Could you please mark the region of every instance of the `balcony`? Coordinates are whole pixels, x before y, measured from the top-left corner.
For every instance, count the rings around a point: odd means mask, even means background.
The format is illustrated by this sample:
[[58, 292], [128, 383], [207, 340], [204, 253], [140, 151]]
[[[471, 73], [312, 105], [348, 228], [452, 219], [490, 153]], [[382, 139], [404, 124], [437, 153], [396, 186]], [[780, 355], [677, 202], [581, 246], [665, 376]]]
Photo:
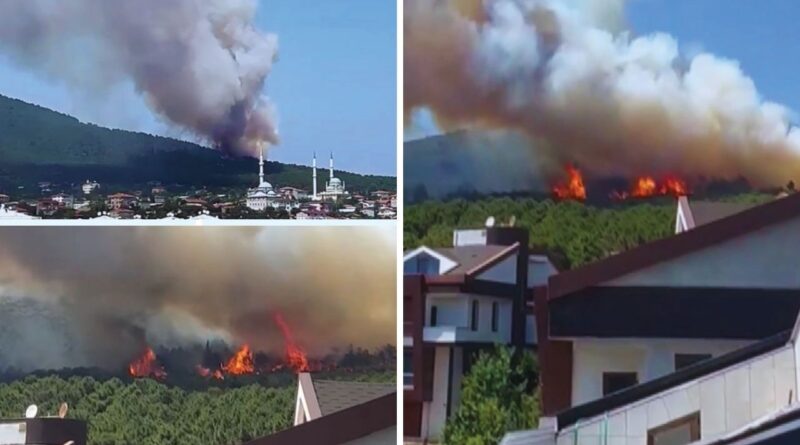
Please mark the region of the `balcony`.
[[474, 331], [466, 327], [446, 326], [438, 326], [434, 327], [426, 326], [423, 330], [423, 341], [426, 343], [451, 344], [456, 343], [486, 343], [490, 344], [501, 343], [508, 343], [510, 339], [504, 337], [503, 333], [499, 332], [481, 331]]

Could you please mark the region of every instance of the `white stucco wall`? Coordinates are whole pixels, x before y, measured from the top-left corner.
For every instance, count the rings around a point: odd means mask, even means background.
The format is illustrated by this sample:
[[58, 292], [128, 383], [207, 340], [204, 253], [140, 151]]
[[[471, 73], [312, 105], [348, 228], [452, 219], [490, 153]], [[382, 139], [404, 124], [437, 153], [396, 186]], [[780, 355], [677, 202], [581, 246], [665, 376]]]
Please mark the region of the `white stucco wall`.
[[432, 393], [432, 399], [429, 405], [428, 416], [428, 438], [435, 439], [441, 436], [447, 417], [447, 396], [449, 381], [450, 347], [444, 346], [435, 348], [435, 354]]
[[546, 256], [540, 255], [530, 255], [528, 263], [528, 288], [533, 288], [539, 286], [546, 285], [549, 277], [558, 272]]
[[572, 406], [576, 406], [602, 397], [602, 373], [607, 372], [637, 372], [639, 384], [674, 372], [674, 354], [710, 354], [714, 357], [740, 348], [750, 344], [750, 342], [734, 340], [668, 339], [588, 339], [582, 338], [573, 340]]
[[476, 278], [483, 280], [498, 282], [509, 284], [516, 284], [517, 254], [513, 254], [501, 261], [482, 273], [477, 275]]
[[25, 422], [14, 422], [12, 423], [0, 423], [0, 444], [24, 444], [26, 441]]
[[[777, 289], [786, 288], [800, 288], [800, 264], [797, 260], [797, 246], [800, 242], [800, 218], [774, 225], [666, 262], [660, 263], [610, 281], [603, 284], [618, 286], [675, 286], [678, 282], [681, 286], [716, 287], [767, 288]], [[766, 244], [771, 248], [765, 249]]]
[[793, 346], [791, 345], [712, 374], [593, 418], [584, 420], [558, 432], [557, 445], [590, 444], [606, 443], [610, 445], [647, 445], [647, 431], [699, 411], [701, 440], [722, 436], [788, 404], [792, 393], [796, 393], [796, 370]]
[[[509, 343], [511, 338], [511, 324], [512, 302], [506, 298], [496, 298], [479, 295], [465, 294], [439, 294], [429, 295], [426, 301], [426, 326], [430, 326], [431, 308], [437, 306], [437, 327], [457, 327], [470, 332], [463, 332], [464, 336], [468, 336], [471, 341], [483, 341], [493, 343]], [[478, 327], [475, 332], [470, 331], [472, 301], [479, 301]], [[492, 307], [493, 302], [498, 302], [498, 332], [491, 331]]]

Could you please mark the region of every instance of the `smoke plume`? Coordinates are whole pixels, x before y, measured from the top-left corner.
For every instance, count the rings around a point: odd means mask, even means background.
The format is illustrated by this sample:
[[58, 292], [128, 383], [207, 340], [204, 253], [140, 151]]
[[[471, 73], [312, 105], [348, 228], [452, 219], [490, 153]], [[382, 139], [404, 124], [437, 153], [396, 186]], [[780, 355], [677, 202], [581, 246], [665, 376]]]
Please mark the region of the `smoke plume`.
[[351, 344], [369, 348], [395, 343], [395, 241], [393, 228], [304, 228], [102, 227], [0, 227], [0, 366], [28, 367], [87, 366], [115, 367], [128, 362], [147, 345], [155, 348], [195, 345], [218, 339], [233, 345], [249, 343], [255, 350], [283, 354], [283, 336], [272, 318], [279, 312], [292, 330], [296, 341], [311, 354], [324, 354]]
[[682, 54], [675, 39], [663, 33], [635, 36], [625, 28], [624, 0], [404, 0], [404, 102], [407, 120], [415, 109], [429, 107], [443, 130], [464, 127], [522, 129], [546, 159], [551, 175], [567, 162], [575, 162], [591, 177], [677, 173], [688, 177], [726, 179], [745, 177], [755, 185], [783, 185], [787, 180], [800, 178], [800, 132], [789, 124], [791, 113], [785, 106], [762, 100], [752, 80], [743, 73], [736, 62], [705, 53], [690, 56]]
[[187, 130], [226, 153], [237, 155], [254, 155], [263, 143], [278, 143], [274, 106], [261, 93], [277, 56], [277, 36], [258, 31], [253, 24], [258, 4], [256, 0], [5, 0], [0, 3], [0, 51], [8, 54], [17, 62], [100, 97], [113, 84], [131, 81], [151, 109], [174, 125]]

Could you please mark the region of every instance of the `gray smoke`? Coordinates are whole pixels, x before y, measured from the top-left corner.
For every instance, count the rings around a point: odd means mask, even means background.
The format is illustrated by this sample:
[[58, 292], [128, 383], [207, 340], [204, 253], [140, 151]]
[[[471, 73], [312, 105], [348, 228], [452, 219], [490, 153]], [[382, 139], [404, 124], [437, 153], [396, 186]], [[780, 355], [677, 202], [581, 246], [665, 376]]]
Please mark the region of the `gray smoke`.
[[265, 143], [276, 144], [278, 140], [274, 107], [262, 93], [267, 78], [277, 57], [277, 36], [258, 31], [253, 24], [258, 5], [256, 0], [5, 0], [0, 3], [0, 51], [8, 54], [16, 61], [52, 77], [69, 82], [71, 86], [101, 97], [112, 85], [131, 81], [151, 109], [174, 125], [187, 130], [224, 152], [235, 155], [256, 155], [257, 149]]
[[404, 0], [404, 99], [407, 117], [420, 107], [432, 110], [441, 129], [482, 128], [521, 130], [535, 140], [544, 164], [552, 165], [551, 172], [559, 175], [562, 164], [574, 161], [590, 176], [632, 176], [674, 173], [692, 178], [746, 178], [756, 185], [779, 185], [800, 178], [800, 131], [789, 123], [793, 113], [782, 105], [764, 100], [751, 80], [734, 61], [707, 53], [685, 54], [674, 38], [664, 33], [636, 36], [624, 28], [624, 0]]
[[271, 316], [280, 311], [299, 342], [311, 354], [323, 354], [350, 344], [371, 348], [395, 342], [395, 227], [378, 228], [301, 228], [103, 227], [0, 227], [0, 366], [52, 368], [54, 362], [65, 366], [90, 365], [112, 367], [125, 363], [140, 352], [145, 345], [170, 347], [203, 343], [207, 340], [221, 339], [235, 345], [248, 342], [254, 349], [281, 354], [284, 341]]

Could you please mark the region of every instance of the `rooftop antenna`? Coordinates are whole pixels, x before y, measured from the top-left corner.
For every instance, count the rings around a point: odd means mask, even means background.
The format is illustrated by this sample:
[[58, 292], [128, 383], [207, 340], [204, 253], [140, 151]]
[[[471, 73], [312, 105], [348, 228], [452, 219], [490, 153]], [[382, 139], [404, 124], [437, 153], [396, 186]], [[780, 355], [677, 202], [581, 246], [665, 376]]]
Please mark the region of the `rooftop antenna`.
[[494, 216], [489, 216], [486, 220], [485, 225], [487, 228], [491, 228], [495, 226], [496, 221]]
[[25, 412], [25, 417], [28, 419], [32, 419], [36, 417], [38, 413], [38, 409], [37, 405], [33, 404], [29, 406], [28, 407]]

